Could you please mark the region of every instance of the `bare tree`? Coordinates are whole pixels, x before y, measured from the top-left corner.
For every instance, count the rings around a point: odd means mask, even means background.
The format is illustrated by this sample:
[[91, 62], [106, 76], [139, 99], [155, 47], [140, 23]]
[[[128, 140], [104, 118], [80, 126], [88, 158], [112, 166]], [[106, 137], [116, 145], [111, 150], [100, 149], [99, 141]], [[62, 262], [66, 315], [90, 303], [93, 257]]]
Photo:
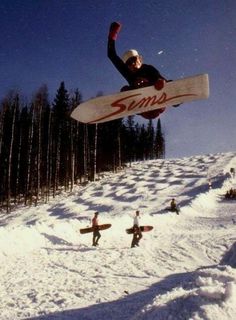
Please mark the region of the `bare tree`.
[[9, 149], [8, 164], [7, 186], [7, 212], [11, 211], [10, 210], [11, 196], [11, 182], [12, 164], [13, 146], [15, 133], [15, 129], [16, 113], [17, 108], [19, 105], [19, 97], [17, 94], [16, 97], [14, 99], [12, 107], [12, 121], [11, 132]]
[[94, 153], [93, 157], [94, 155], [93, 164], [93, 181], [97, 180], [96, 179], [97, 169], [97, 148], [98, 132], [98, 124], [95, 124], [94, 140]]
[[25, 203], [26, 205], [28, 200], [29, 200], [31, 204], [32, 200], [32, 192], [31, 185], [32, 187], [31, 180], [31, 172], [32, 154], [33, 143], [34, 125], [34, 117], [35, 111], [33, 107], [31, 109], [30, 116], [31, 116], [30, 120], [29, 132], [28, 141], [28, 145], [27, 164], [27, 174], [25, 199]]

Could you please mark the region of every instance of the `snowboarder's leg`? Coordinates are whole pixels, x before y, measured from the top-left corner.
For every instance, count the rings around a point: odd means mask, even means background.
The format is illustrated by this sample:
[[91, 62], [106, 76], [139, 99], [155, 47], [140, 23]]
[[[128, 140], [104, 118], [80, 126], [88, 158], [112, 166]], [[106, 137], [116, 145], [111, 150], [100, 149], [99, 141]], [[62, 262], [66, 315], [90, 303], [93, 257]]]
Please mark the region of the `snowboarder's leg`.
[[96, 246], [96, 233], [94, 230], [93, 234], [93, 238], [92, 245], [95, 246]]
[[131, 246], [131, 248], [137, 246], [138, 241], [137, 234], [138, 233], [134, 232], [132, 241]]
[[97, 247], [98, 243], [99, 239], [100, 239], [101, 235], [99, 231], [97, 231], [95, 244]]
[[139, 241], [141, 240], [142, 236], [142, 235], [140, 228], [137, 234], [137, 244], [139, 247]]
[[141, 240], [142, 236], [142, 234], [140, 228], [136, 227], [134, 231], [133, 237], [131, 245], [131, 247], [139, 246], [139, 241]]
[[95, 246], [99, 245], [98, 244], [99, 238], [100, 240], [101, 235], [98, 229], [95, 229], [93, 233], [93, 241], [92, 245]]

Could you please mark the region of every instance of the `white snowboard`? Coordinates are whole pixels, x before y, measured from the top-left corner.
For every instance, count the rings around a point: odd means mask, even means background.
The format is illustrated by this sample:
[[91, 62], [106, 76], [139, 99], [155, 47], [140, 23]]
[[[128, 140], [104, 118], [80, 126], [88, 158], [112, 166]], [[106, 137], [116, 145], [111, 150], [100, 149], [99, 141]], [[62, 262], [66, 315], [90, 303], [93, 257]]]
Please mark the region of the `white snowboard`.
[[107, 96], [103, 96], [92, 99], [80, 104], [79, 106], [75, 108], [71, 115], [71, 117], [78, 121], [85, 123], [100, 123], [109, 121], [152, 110], [201, 99], [207, 99], [209, 96], [209, 82], [207, 74], [199, 75], [165, 83], [163, 89], [158, 90], [153, 86], [122, 92]]

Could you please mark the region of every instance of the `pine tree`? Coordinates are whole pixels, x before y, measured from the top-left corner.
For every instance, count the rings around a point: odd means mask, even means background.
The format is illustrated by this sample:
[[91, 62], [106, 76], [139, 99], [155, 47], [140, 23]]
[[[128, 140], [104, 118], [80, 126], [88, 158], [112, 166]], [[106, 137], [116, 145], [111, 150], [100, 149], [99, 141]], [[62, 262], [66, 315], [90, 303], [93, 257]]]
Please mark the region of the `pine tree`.
[[53, 152], [55, 164], [53, 172], [54, 178], [53, 194], [55, 197], [55, 193], [59, 186], [59, 185], [63, 185], [67, 189], [68, 183], [67, 179], [68, 159], [68, 146], [70, 146], [70, 141], [69, 139], [70, 135], [68, 123], [69, 121], [69, 96], [64, 83], [65, 82], [61, 82], [59, 89], [58, 89], [56, 97], [54, 101], [53, 110]]
[[153, 122], [151, 118], [148, 122], [147, 133], [147, 139], [146, 143], [147, 147], [147, 153], [146, 158], [149, 159], [153, 159], [154, 157], [154, 133]]
[[29, 113], [28, 107], [26, 104], [22, 109], [20, 113], [19, 123], [18, 124], [19, 128], [18, 129], [20, 138], [18, 152], [18, 176], [17, 185], [18, 201], [20, 201], [20, 195], [24, 195], [26, 202], [27, 184], [28, 165], [29, 149], [29, 132], [31, 121], [30, 122], [30, 117], [31, 113]]
[[155, 139], [155, 151], [156, 157], [161, 159], [165, 158], [165, 141], [163, 133], [162, 134], [161, 122], [160, 117], [157, 122], [156, 136]]
[[[72, 119], [71, 118], [69, 123], [70, 127], [70, 190], [72, 191], [74, 185], [76, 180], [79, 176], [80, 158], [79, 159], [80, 154], [80, 150], [79, 145], [80, 145], [79, 128], [79, 122]], [[82, 100], [82, 96], [78, 89], [76, 89], [70, 100], [70, 112], [71, 112], [80, 104]]]
[[7, 110], [8, 107], [6, 102], [4, 101], [3, 100], [0, 112], [0, 197], [1, 205], [3, 205], [5, 197], [5, 167], [6, 165], [5, 160], [6, 156], [5, 158], [4, 138], [4, 132], [5, 122]]
[[9, 135], [8, 159], [7, 182], [6, 187], [7, 185], [7, 212], [11, 211], [10, 210], [12, 188], [15, 184], [13, 180], [13, 164], [14, 150], [13, 148], [14, 144], [16, 125], [15, 127], [16, 122], [16, 118], [19, 110], [19, 97], [17, 93], [16, 95], [13, 99], [12, 104], [10, 107], [10, 111], [11, 115], [10, 114], [11, 120], [11, 124], [9, 128], [10, 130], [9, 129], [10, 137]]
[[125, 161], [131, 163], [131, 162], [136, 160], [136, 136], [135, 125], [134, 116], [129, 116], [126, 121], [125, 124], [125, 148]]
[[48, 119], [49, 114], [48, 113], [49, 109], [48, 94], [48, 89], [46, 85], [42, 85], [36, 93], [33, 99], [33, 107], [35, 110], [35, 117], [34, 121], [35, 131], [35, 139], [34, 137], [35, 145], [35, 166], [36, 170], [35, 175], [35, 190], [36, 204], [38, 200], [43, 187], [41, 181], [46, 181], [45, 170], [44, 166], [45, 164], [45, 158], [47, 158], [47, 154], [48, 146], [50, 140], [47, 133], [48, 133], [47, 127], [48, 125]]

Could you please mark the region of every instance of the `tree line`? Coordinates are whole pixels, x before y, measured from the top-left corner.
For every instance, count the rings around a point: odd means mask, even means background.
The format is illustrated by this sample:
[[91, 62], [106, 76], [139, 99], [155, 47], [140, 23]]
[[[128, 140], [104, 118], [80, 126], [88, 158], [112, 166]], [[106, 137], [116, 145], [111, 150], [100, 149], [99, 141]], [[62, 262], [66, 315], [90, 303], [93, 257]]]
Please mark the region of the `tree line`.
[[39, 88], [30, 102], [25, 102], [17, 92], [10, 93], [1, 101], [0, 110], [0, 209], [9, 212], [11, 208], [19, 204], [36, 205], [40, 201], [47, 202], [50, 196], [54, 197], [60, 190], [71, 191], [76, 184], [95, 180], [101, 172], [108, 171], [115, 172], [131, 162], [165, 157], [165, 140], [162, 131], [160, 118], [155, 129], [151, 119], [147, 125], [137, 123], [132, 116], [106, 123], [89, 125], [78, 122], [70, 118], [71, 111], [82, 102], [82, 96], [78, 89], [70, 95], [62, 81], [53, 102], [49, 104], [48, 91], [46, 84]]

